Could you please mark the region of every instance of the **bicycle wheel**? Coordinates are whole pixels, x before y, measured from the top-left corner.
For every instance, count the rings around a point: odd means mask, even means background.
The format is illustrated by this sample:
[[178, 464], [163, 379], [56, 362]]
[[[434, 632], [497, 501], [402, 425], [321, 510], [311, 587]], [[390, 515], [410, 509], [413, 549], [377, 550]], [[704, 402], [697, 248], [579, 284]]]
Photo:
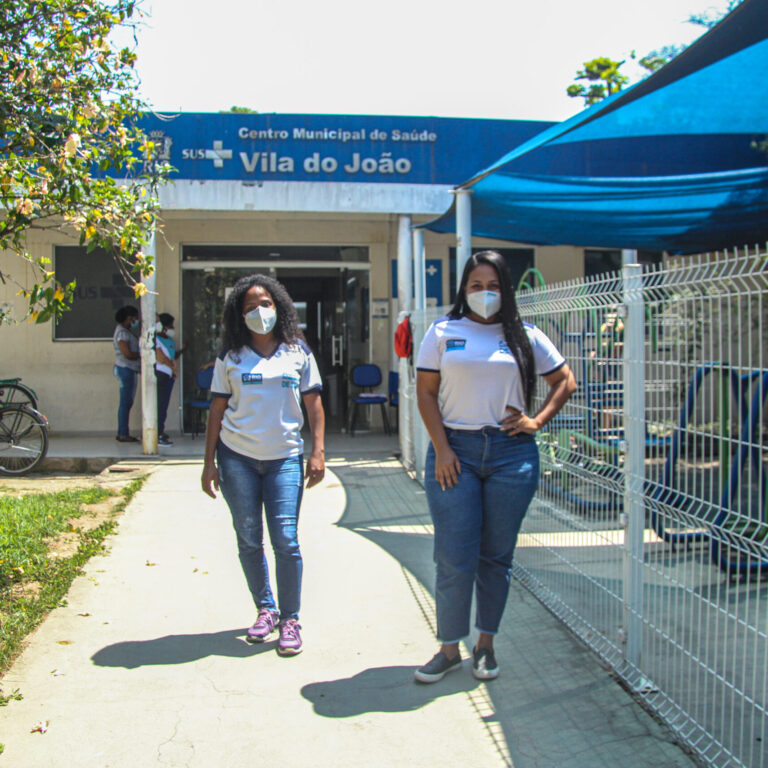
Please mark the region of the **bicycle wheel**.
[[48, 447], [48, 427], [44, 416], [36, 411], [24, 405], [14, 404], [0, 407], [0, 475], [23, 475], [35, 469], [45, 457]]
[[0, 406], [15, 404], [25, 405], [37, 411], [38, 405], [36, 395], [29, 387], [19, 383], [11, 383], [9, 384], [0, 385]]

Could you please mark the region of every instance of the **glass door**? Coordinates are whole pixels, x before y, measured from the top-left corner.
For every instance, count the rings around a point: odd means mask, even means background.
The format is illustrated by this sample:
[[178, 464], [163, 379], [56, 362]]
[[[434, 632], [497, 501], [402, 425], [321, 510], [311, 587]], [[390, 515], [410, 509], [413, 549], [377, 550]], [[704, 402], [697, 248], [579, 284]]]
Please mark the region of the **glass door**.
[[[329, 268], [304, 267], [296, 269], [281, 267], [250, 267], [245, 265], [188, 269], [182, 271], [182, 340], [188, 345], [182, 360], [182, 393], [185, 400], [193, 397], [196, 391], [196, 373], [200, 366], [214, 361], [219, 352], [221, 314], [228, 291], [240, 277], [256, 273], [270, 274], [284, 284], [296, 307], [307, 343], [317, 360], [323, 382], [323, 398], [329, 432], [343, 429], [348, 417], [349, 383], [352, 365], [368, 361], [369, 349], [369, 274], [367, 269]], [[191, 414], [184, 412], [185, 429], [189, 429]]]

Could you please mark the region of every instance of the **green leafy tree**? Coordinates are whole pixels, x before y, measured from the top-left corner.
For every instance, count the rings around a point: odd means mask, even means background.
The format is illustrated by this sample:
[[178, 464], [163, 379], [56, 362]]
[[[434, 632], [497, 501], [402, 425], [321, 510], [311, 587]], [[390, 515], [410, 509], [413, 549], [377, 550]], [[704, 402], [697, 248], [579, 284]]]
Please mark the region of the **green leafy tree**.
[[[134, 30], [142, 17], [133, 0], [4, 0], [0, 23], [0, 249], [13, 254], [12, 268], [0, 271], [0, 281], [15, 288], [26, 300], [26, 317], [40, 324], [70, 308], [75, 285], [59, 285], [48, 259], [32, 257], [26, 244], [31, 231], [56, 229], [67, 233], [90, 250], [100, 247], [113, 255], [137, 296], [147, 291], [142, 280], [154, 270], [152, 259], [141, 251], [156, 223], [158, 207], [157, 188], [170, 170], [156, 161], [153, 145], [135, 123], [142, 105], [134, 95], [139, 81], [134, 69], [135, 54], [129, 49], [111, 44], [116, 29]], [[19, 319], [0, 307], [0, 320]]]
[[[626, 76], [619, 74], [618, 70], [624, 62], [616, 62], [604, 56], [584, 63], [584, 69], [577, 72], [576, 80], [586, 79], [592, 82], [588, 87], [578, 82], [567, 87], [568, 96], [584, 98], [585, 105], [591, 105], [622, 89], [630, 81]], [[633, 50], [630, 57], [650, 74], [660, 69], [684, 50], [686, 45], [669, 45], [653, 51], [639, 58]], [[727, 7], [722, 11], [710, 10], [697, 14], [690, 15], [686, 22], [710, 29], [738, 6], [744, 0], [729, 0]]]
[[718, 11], [711, 9], [698, 14], [689, 15], [688, 22], [694, 24], [710, 29], [741, 4], [742, 0], [729, 0], [727, 7], [722, 11]]
[[619, 71], [625, 61], [615, 61], [607, 57], [599, 57], [583, 63], [583, 69], [577, 71], [575, 80], [586, 80], [588, 84], [576, 83], [568, 87], [567, 92], [570, 97], [583, 98], [585, 105], [592, 105], [621, 90], [623, 86], [629, 82], [629, 78]]
[[640, 66], [650, 74], [660, 69], [684, 50], [684, 46], [666, 46], [652, 51], [638, 59], [634, 50], [631, 55], [632, 59], [637, 61]]

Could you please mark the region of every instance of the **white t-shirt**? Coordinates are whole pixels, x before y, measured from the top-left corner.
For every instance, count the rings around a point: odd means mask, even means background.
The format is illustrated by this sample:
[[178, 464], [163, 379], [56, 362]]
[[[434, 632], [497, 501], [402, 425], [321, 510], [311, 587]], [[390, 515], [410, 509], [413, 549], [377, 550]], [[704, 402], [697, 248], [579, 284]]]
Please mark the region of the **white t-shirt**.
[[[175, 360], [175, 344], [173, 340], [167, 337], [163, 337], [158, 333], [156, 336], [156, 349], [164, 353], [166, 357], [171, 360]], [[169, 376], [173, 376], [173, 371], [171, 367], [156, 361], [156, 371], [164, 373]]]
[[139, 353], [139, 343], [137, 338], [127, 329], [123, 326], [118, 324], [115, 329], [113, 336], [113, 345], [115, 352], [115, 366], [124, 367], [138, 372], [140, 369], [140, 359], [129, 359], [124, 356], [118, 342], [123, 341], [127, 342], [131, 353]]
[[216, 360], [210, 394], [229, 398], [223, 418], [220, 435], [222, 442], [234, 451], [258, 460], [272, 460], [300, 454], [303, 449], [301, 395], [322, 389], [321, 379], [315, 359], [308, 347], [302, 341], [291, 344], [281, 344], [270, 357], [265, 358], [250, 347], [243, 347], [235, 353], [228, 352]]
[[[417, 359], [417, 370], [440, 372], [438, 406], [445, 425], [454, 429], [473, 430], [488, 426], [498, 427], [508, 414], [507, 405], [525, 412], [525, 398], [517, 362], [506, 342], [501, 323], [483, 324], [464, 317], [455, 320], [447, 316], [434, 322], [427, 331], [420, 347]], [[565, 359], [546, 335], [534, 325], [523, 323], [533, 350], [535, 372], [540, 375], [552, 373], [565, 363]]]

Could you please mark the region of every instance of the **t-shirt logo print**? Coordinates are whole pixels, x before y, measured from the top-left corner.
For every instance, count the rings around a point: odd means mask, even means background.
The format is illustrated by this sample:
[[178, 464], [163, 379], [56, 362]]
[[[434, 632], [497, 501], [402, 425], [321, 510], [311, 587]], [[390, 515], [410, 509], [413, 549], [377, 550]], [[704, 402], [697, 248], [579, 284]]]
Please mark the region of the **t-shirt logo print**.
[[446, 340], [446, 351], [459, 350], [465, 349], [466, 345], [466, 339], [460, 338], [452, 338]]
[[243, 373], [241, 376], [242, 383], [245, 385], [253, 385], [262, 384], [262, 374], [258, 373]]
[[299, 377], [288, 374], [283, 374], [282, 379], [282, 387], [295, 389], [299, 387]]

